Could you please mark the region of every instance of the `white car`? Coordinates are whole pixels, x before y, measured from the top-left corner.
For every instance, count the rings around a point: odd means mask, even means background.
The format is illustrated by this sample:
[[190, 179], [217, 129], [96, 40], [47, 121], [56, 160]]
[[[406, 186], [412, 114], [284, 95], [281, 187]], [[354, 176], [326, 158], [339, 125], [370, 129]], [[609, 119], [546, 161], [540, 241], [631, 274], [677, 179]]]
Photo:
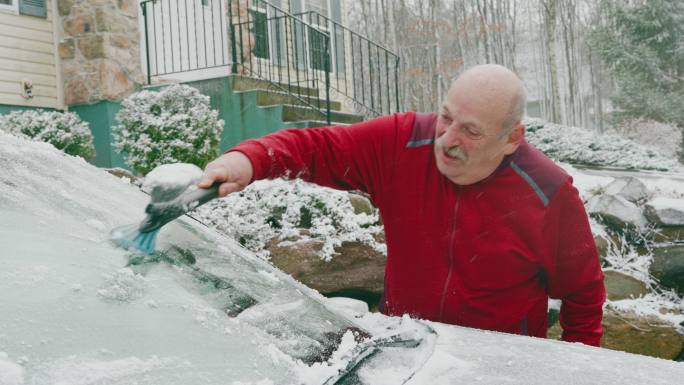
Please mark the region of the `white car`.
[[0, 132], [0, 385], [42, 384], [68, 385], [93, 384], [227, 384], [231, 385], [331, 384], [454, 384], [458, 383], [519, 384], [678, 384], [684, 376], [684, 364], [579, 345], [477, 330], [417, 320], [356, 312], [307, 288], [230, 240], [187, 216], [166, 225], [159, 234], [155, 255], [141, 262], [134, 254], [112, 245], [108, 237], [112, 228], [141, 221], [149, 198], [135, 186], [94, 167], [79, 158], [67, 156], [47, 144], [26, 141]]

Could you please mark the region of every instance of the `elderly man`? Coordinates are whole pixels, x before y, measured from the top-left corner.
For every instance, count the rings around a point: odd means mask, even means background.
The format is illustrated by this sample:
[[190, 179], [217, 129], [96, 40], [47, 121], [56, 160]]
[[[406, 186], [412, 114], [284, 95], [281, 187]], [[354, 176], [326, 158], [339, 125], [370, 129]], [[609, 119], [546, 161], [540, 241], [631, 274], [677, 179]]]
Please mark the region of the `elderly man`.
[[570, 176], [524, 140], [525, 126], [521, 121], [526, 98], [523, 83], [512, 71], [497, 65], [480, 65], [467, 70], [453, 83], [438, 114], [400, 113], [348, 126], [286, 130], [241, 143], [208, 165], [200, 187], [207, 187], [214, 181], [221, 181], [220, 196], [241, 190], [254, 180], [283, 176], [298, 177], [321, 185], [339, 189], [358, 189], [368, 193], [380, 211], [384, 223], [388, 254], [381, 311], [389, 315], [409, 314], [420, 318], [477, 328], [541, 337], [546, 337], [548, 297], [562, 299], [560, 322], [563, 328], [563, 339], [598, 346], [602, 335], [601, 321], [605, 290], [597, 253], [584, 208]]

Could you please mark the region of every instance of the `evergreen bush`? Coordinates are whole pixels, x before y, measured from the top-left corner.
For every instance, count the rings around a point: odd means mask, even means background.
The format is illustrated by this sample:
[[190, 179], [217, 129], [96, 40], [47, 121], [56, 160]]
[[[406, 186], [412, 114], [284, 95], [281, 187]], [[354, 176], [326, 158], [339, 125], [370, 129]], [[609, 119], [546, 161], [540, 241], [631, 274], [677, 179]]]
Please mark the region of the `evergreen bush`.
[[82, 121], [76, 114], [68, 112], [33, 110], [26, 110], [22, 111], [14, 111], [5, 115], [0, 115], [0, 130], [49, 143], [68, 154], [91, 160], [95, 155], [95, 149], [93, 143], [93, 137], [87, 122]]
[[128, 164], [137, 172], [145, 174], [159, 165], [169, 163], [191, 163], [203, 168], [207, 163], [218, 155], [220, 137], [224, 124], [218, 117], [218, 112], [209, 107], [209, 97], [201, 94], [197, 89], [183, 85], [174, 85], [165, 88], [158, 92], [145, 90], [131, 95], [122, 102], [122, 107], [116, 116], [119, 124], [113, 127], [113, 135], [116, 148], [122, 152]]

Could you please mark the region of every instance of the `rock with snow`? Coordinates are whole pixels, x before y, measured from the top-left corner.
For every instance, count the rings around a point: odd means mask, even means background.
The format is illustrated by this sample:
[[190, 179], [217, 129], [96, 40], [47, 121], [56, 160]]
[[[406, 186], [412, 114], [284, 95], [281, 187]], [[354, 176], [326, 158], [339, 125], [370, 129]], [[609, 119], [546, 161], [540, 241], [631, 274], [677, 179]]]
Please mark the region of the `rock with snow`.
[[655, 231], [653, 237], [653, 241], [657, 243], [684, 243], [684, 226], [680, 227], [663, 227]]
[[648, 190], [645, 184], [637, 178], [629, 176], [629, 177], [618, 178], [605, 187], [605, 193], [611, 195], [616, 195], [636, 204], [643, 201], [648, 198], [649, 194]]
[[376, 210], [372, 204], [369, 199], [362, 195], [355, 193], [349, 193], [349, 199], [352, 206], [355, 214], [361, 214], [363, 213], [369, 215], [373, 215], [375, 210]]
[[649, 221], [660, 226], [668, 226], [684, 227], [684, 200], [662, 197], [658, 197], [646, 203], [644, 210], [644, 214]]
[[[682, 352], [684, 345], [684, 335], [680, 334], [674, 325], [667, 323], [652, 316], [642, 316], [635, 313], [615, 310], [609, 306], [604, 312], [602, 324], [604, 333], [601, 343], [602, 348], [622, 351], [670, 360], [677, 358]], [[560, 339], [562, 330], [558, 323], [548, 329], [547, 335], [549, 339]]]
[[632, 313], [625, 313], [607, 309], [604, 314], [603, 322], [604, 334], [601, 346], [605, 348], [656, 357], [669, 360], [677, 358], [682, 352], [684, 345], [684, 335], [680, 334], [674, 326], [651, 316], [642, 316]]
[[674, 289], [680, 294], [684, 294], [684, 246], [679, 245], [657, 248], [653, 248], [653, 261], [649, 270], [650, 274], [660, 282], [663, 286]]
[[603, 194], [592, 199], [587, 206], [587, 209], [591, 215], [600, 219], [606, 226], [619, 233], [623, 233], [627, 230], [641, 230], [646, 226], [647, 222], [639, 207], [633, 203], [618, 195]]
[[322, 241], [301, 239], [303, 240], [287, 241], [272, 240], [267, 248], [270, 252], [271, 262], [277, 267], [293, 276], [297, 280], [325, 294], [342, 294], [365, 300], [372, 306], [376, 306], [383, 289], [384, 275], [386, 256], [368, 245], [357, 241], [349, 242], [343, 242], [341, 246], [334, 250], [339, 254], [329, 262], [320, 258], [320, 249], [324, 246]]
[[143, 183], [142, 189], [150, 194], [152, 201], [161, 202], [174, 198], [184, 191], [190, 186], [198, 183], [203, 173], [203, 172], [197, 165], [186, 163], [173, 163], [158, 166], [147, 174]]
[[641, 281], [626, 274], [614, 271], [606, 271], [604, 283], [606, 288], [607, 298], [612, 301], [630, 298], [635, 298], [648, 293], [649, 289], [644, 282]]

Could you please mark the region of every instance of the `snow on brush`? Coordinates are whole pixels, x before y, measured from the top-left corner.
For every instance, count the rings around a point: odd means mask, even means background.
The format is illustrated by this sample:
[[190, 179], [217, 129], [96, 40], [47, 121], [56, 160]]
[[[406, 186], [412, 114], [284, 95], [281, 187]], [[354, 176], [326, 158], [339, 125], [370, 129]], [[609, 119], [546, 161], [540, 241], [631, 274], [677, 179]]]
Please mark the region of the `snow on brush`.
[[191, 184], [198, 182], [203, 173], [202, 169], [193, 164], [185, 163], [172, 163], [158, 166], [146, 175], [143, 184], [143, 189], [147, 191], [151, 190], [156, 187], [172, 188], [181, 186], [186, 187]]

